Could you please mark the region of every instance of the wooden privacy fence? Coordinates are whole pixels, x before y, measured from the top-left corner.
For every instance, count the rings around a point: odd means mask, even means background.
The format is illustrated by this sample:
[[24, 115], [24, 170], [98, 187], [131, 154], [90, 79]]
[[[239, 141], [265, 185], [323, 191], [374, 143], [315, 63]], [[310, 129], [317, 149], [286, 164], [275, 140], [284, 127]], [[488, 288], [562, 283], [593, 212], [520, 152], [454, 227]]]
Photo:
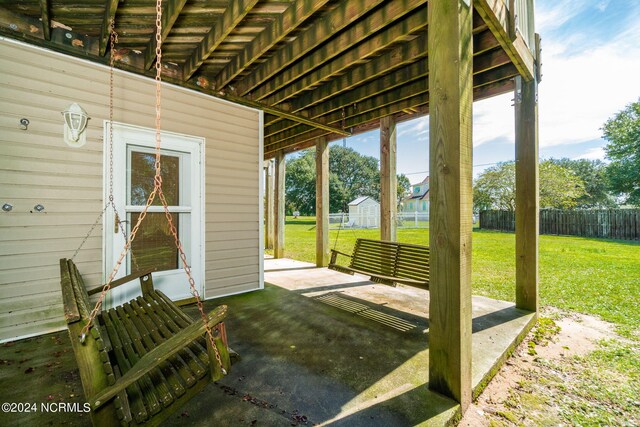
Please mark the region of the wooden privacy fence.
[[[562, 235], [571, 235], [587, 237], [595, 237], [630, 240], [640, 240], [640, 209], [575, 210], [549, 210], [545, 209], [540, 211], [539, 225], [541, 234]], [[515, 231], [515, 213], [511, 211], [490, 210], [480, 212], [480, 228], [489, 230], [510, 231]]]

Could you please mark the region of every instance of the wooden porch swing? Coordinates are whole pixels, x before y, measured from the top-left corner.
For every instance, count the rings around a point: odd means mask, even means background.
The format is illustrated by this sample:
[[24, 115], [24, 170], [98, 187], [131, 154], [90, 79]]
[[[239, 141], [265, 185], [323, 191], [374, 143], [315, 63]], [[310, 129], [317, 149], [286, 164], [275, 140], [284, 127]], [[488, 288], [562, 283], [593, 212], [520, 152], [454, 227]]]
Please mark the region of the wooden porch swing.
[[[220, 306], [206, 315], [162, 190], [162, 179], [160, 169], [161, 34], [162, 0], [156, 0], [156, 152], [154, 188], [128, 237], [125, 233], [125, 245], [105, 285], [87, 291], [80, 274], [72, 259], [61, 258], [60, 265], [64, 314], [86, 397], [91, 409], [93, 425], [145, 424], [158, 425], [194, 396], [207, 384], [223, 377], [231, 366], [223, 321], [227, 313], [227, 306]], [[162, 203], [167, 221], [201, 316], [196, 322], [183, 312], [165, 294], [153, 288], [152, 271], [140, 271], [115, 280], [119, 268], [129, 251], [138, 230], [156, 196]], [[102, 304], [108, 290], [139, 278], [142, 295], [119, 306], [102, 311]], [[113, 81], [115, 30], [111, 20], [110, 123], [113, 118]], [[110, 190], [109, 201], [76, 252], [81, 248], [110, 204], [118, 217], [113, 198], [113, 166], [110, 160]], [[92, 309], [88, 296], [98, 293], [99, 297]], [[109, 135], [109, 149], [112, 157], [113, 137]]]

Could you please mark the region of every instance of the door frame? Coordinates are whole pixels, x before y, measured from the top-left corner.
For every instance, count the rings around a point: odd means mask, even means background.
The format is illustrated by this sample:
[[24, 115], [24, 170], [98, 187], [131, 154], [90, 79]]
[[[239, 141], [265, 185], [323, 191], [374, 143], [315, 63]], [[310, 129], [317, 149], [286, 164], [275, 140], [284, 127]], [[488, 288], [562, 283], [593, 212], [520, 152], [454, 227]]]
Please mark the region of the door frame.
[[[204, 299], [205, 289], [205, 166], [205, 138], [196, 136], [165, 131], [161, 131], [162, 148], [167, 150], [189, 152], [192, 156], [189, 169], [191, 183], [199, 183], [199, 194], [191, 195], [191, 236], [190, 251], [188, 259], [198, 292]], [[114, 201], [118, 209], [118, 213], [126, 215], [125, 210], [127, 186], [127, 171], [126, 171], [128, 148], [133, 140], [142, 147], [155, 149], [155, 129], [118, 122], [113, 122]], [[116, 260], [113, 235], [113, 227], [115, 220], [113, 211], [110, 207], [105, 213], [103, 221], [103, 282], [106, 282]], [[104, 120], [104, 138], [103, 185], [104, 201], [108, 201], [109, 191], [109, 145], [110, 121]], [[178, 271], [184, 276], [185, 292], [180, 294], [178, 301], [193, 299], [183, 267], [176, 270], [154, 273], [154, 278], [161, 279]], [[115, 278], [119, 278], [129, 274], [128, 265], [122, 265]], [[106, 299], [107, 307], [117, 302], [109, 295]], [[123, 189], [121, 198], [114, 197], [119, 185]], [[139, 285], [135, 283], [126, 287], [139, 289]], [[185, 141], [188, 141], [189, 147], [185, 148]], [[123, 239], [119, 231], [118, 240]]]

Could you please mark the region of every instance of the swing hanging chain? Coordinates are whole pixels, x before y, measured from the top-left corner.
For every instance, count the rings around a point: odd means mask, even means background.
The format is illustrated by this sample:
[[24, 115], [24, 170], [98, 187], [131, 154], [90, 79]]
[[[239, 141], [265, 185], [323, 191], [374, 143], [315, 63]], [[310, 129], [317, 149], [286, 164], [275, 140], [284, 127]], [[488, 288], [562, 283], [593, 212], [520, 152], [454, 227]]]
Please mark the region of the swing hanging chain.
[[[109, 120], [110, 124], [109, 143], [109, 194], [107, 202], [95, 221], [70, 259], [73, 261], [95, 229], [101, 221], [109, 205], [111, 205], [117, 219], [118, 215], [114, 202], [113, 193], [113, 132], [112, 128], [113, 120], [113, 80], [114, 58], [114, 46], [117, 41], [117, 33], [115, 33], [115, 22], [113, 17], [110, 22], [110, 67], [109, 90], [109, 97], [110, 101], [109, 106]], [[123, 229], [122, 230], [126, 242], [127, 239]]]
[[[204, 311], [204, 307], [192, 276], [191, 269], [187, 262], [186, 256], [166, 200], [162, 190], [161, 161], [161, 98], [162, 68], [161, 64], [162, 56], [162, 39], [161, 35], [162, 29], [162, 0], [156, 0], [156, 32], [155, 36], [156, 44], [155, 52], [157, 57], [155, 67], [156, 94], [155, 117], [156, 132], [154, 189], [149, 195], [145, 206], [139, 215], [136, 224], [131, 231], [123, 249], [105, 285], [94, 308], [90, 314], [89, 319], [82, 330], [81, 343], [85, 340], [89, 330], [101, 308], [105, 295], [110, 289], [113, 281], [125, 257], [130, 250], [133, 241], [157, 194], [162, 203], [167, 221], [186, 274], [188, 278], [190, 289], [196, 300], [198, 308], [205, 326], [207, 336], [217, 362], [223, 374], [227, 373], [223, 366], [221, 356], [214, 340], [212, 329], [208, 324], [208, 318]], [[219, 332], [219, 325], [215, 329]]]

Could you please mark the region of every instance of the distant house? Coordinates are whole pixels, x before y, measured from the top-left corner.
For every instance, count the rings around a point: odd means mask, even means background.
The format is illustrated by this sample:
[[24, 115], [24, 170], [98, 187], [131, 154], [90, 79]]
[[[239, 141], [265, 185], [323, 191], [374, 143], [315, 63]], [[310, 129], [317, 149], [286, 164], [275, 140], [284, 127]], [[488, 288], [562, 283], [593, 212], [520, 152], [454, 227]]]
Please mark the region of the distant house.
[[380, 213], [380, 205], [378, 201], [368, 196], [360, 196], [349, 203], [349, 225], [355, 227], [361, 227], [372, 228], [379, 227]]
[[405, 212], [429, 212], [429, 175], [422, 182], [412, 185], [411, 193], [401, 201], [401, 210]]

